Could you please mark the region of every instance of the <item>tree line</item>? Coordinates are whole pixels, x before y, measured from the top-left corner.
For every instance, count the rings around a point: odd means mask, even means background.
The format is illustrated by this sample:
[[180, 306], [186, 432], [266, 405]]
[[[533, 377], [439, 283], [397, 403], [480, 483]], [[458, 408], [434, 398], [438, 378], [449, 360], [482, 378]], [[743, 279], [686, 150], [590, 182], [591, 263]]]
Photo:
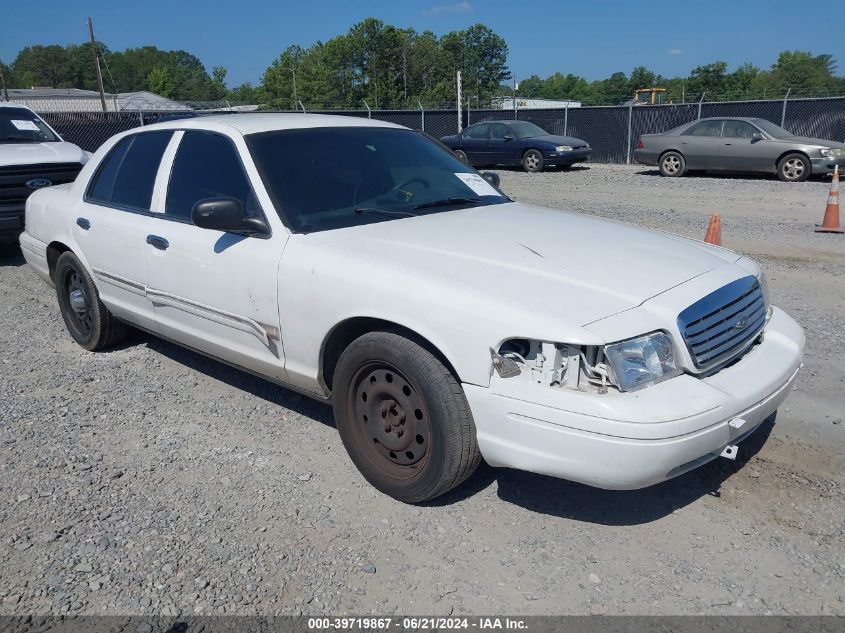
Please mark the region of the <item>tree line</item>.
[[[289, 45], [265, 70], [257, 87], [248, 82], [229, 89], [226, 69], [218, 65], [209, 72], [197, 57], [183, 50], [167, 51], [151, 46], [115, 51], [98, 42], [106, 90], [116, 92], [149, 91], [175, 100], [249, 103], [277, 109], [298, 109], [302, 103], [307, 109], [340, 108], [361, 109], [365, 104], [374, 109], [429, 108], [456, 101], [455, 71], [461, 70], [464, 101], [476, 108], [489, 105], [494, 97], [512, 95], [511, 73], [507, 65], [508, 47], [506, 41], [487, 26], [478, 24], [439, 36], [431, 32], [393, 26], [370, 17], [353, 26], [345, 33], [308, 47]], [[590, 82], [578, 74], [558, 72], [546, 78], [533, 75], [519, 81], [518, 96], [527, 98], [570, 99], [589, 105], [614, 105], [630, 100], [636, 88], [665, 87], [667, 102], [695, 101], [703, 95], [713, 100], [780, 98], [790, 89], [793, 96], [845, 94], [845, 78], [836, 75], [836, 64], [831, 55], [785, 50], [768, 70], [746, 63], [729, 73], [727, 62], [719, 61], [694, 68], [687, 77], [666, 78], [640, 65], [629, 74], [617, 72], [605, 79]], [[35, 45], [22, 49], [8, 67], [1, 64], [7, 86], [97, 89], [90, 43], [66, 45]]]
[[[586, 105], [609, 105], [618, 104], [631, 99], [636, 88], [666, 87], [666, 101], [676, 103], [696, 101], [702, 97], [709, 100], [733, 100], [781, 98], [788, 92], [792, 97], [845, 95], [845, 78], [836, 76], [836, 63], [830, 54], [813, 55], [803, 51], [782, 51], [772, 66], [765, 70], [749, 63], [743, 64], [732, 72], [728, 72], [728, 63], [720, 61], [696, 67], [685, 77], [665, 78], [643, 66], [635, 67], [629, 76], [622, 72], [613, 73], [609, 78], [591, 82], [576, 74], [556, 73], [544, 79], [533, 75], [520, 82], [518, 95], [528, 98], [569, 99], [579, 101]], [[502, 94], [510, 94], [508, 87], [502, 87]]]

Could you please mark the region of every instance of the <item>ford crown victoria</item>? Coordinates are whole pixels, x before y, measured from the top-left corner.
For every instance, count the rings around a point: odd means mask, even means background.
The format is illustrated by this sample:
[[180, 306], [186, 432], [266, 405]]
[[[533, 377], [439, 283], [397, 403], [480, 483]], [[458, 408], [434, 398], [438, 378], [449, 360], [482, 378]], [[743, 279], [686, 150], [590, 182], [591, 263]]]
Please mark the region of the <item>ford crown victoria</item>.
[[38, 191], [29, 198], [21, 246], [31, 268], [56, 289], [59, 308], [70, 335], [85, 349], [98, 350], [118, 341], [131, 325], [332, 404], [341, 440], [359, 471], [379, 490], [409, 503], [438, 497], [469, 477], [482, 457], [493, 466], [514, 467], [612, 489], [634, 489], [658, 483], [722, 455], [736, 456], [736, 444], [755, 430], [785, 399], [801, 365], [804, 336], [799, 324], [770, 303], [761, 266], [740, 254], [692, 240], [569, 212], [513, 202], [497, 188], [493, 175], [482, 176], [425, 135], [391, 124], [363, 119], [301, 114], [248, 114], [205, 117], [157, 124], [115, 136], [96, 152], [74, 183]]

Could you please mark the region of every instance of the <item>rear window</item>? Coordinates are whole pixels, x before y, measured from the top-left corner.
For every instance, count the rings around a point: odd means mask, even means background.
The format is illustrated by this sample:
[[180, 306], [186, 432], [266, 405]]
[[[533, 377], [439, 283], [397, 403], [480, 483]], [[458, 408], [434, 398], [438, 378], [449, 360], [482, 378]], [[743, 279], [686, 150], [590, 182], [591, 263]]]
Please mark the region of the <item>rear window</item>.
[[159, 164], [172, 135], [172, 131], [142, 133], [124, 138], [113, 148], [100, 165], [88, 192], [88, 200], [95, 202], [99, 202], [114, 206], [140, 210], [149, 210]]

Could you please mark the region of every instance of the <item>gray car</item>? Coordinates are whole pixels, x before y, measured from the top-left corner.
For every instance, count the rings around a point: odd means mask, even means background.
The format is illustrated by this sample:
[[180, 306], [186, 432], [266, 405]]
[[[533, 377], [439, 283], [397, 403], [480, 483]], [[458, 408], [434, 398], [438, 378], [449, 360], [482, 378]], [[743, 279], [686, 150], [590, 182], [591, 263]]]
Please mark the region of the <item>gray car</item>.
[[658, 166], [662, 176], [676, 177], [690, 171], [714, 171], [776, 173], [780, 180], [790, 182], [804, 181], [811, 175], [831, 174], [836, 166], [845, 167], [845, 144], [821, 139], [796, 136], [780, 127], [762, 118], [703, 118], [661, 134], [647, 134], [640, 137], [634, 152], [634, 158], [639, 163]]

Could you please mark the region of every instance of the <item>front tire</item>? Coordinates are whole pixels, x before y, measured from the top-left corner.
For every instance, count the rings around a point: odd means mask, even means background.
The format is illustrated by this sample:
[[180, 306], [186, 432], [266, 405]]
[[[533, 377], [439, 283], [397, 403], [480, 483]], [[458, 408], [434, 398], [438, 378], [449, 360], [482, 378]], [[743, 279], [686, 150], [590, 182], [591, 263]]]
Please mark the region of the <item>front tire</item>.
[[686, 166], [684, 156], [677, 152], [671, 151], [661, 155], [659, 166], [660, 175], [666, 177], [681, 177], [686, 171]]
[[779, 181], [788, 182], [803, 182], [810, 176], [811, 170], [811, 166], [807, 157], [799, 153], [793, 153], [785, 156], [779, 161], [777, 169]]
[[467, 156], [465, 152], [461, 150], [454, 150], [454, 155], [462, 162], [468, 165], [470, 164]]
[[73, 339], [82, 347], [90, 351], [96, 351], [114, 344], [127, 336], [129, 327], [115, 318], [100, 300], [97, 289], [90, 274], [75, 254], [71, 252], [65, 252], [58, 260], [55, 271], [55, 284], [60, 311], [66, 326]]
[[544, 165], [544, 160], [542, 155], [537, 149], [530, 149], [523, 154], [522, 162], [522, 166], [525, 172], [533, 173], [542, 172]]
[[461, 484], [474, 472], [480, 461], [473, 419], [461, 386], [448, 369], [430, 352], [408, 338], [390, 332], [373, 332], [356, 339], [342, 354], [334, 375], [333, 407], [337, 427], [344, 445], [356, 467], [375, 488], [400, 501], [412, 503], [430, 500]]

